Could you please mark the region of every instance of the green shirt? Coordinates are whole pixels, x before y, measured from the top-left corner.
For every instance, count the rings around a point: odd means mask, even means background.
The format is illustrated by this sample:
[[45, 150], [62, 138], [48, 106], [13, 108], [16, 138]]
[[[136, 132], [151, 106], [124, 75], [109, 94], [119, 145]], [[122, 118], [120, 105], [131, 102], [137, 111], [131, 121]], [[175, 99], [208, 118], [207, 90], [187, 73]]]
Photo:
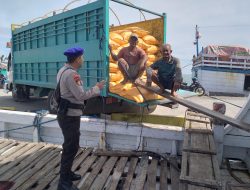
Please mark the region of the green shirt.
[[182, 73], [179, 59], [174, 57], [172, 57], [167, 61], [162, 59], [162, 58], [152, 64], [151, 67], [154, 70], [158, 70], [158, 77], [160, 82], [168, 81], [172, 81], [179, 82], [181, 83], [183, 79], [182, 77]]

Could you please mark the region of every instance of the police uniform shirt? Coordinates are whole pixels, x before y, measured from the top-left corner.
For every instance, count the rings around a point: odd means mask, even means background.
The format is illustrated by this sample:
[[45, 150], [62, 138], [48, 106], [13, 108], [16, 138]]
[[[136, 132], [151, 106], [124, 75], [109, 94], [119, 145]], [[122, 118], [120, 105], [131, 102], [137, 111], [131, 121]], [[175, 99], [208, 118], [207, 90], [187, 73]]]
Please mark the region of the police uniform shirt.
[[[84, 90], [82, 84], [82, 80], [81, 82], [80, 76], [74, 68], [69, 64], [65, 64], [65, 66], [60, 69], [57, 75], [57, 83], [59, 80], [61, 75], [60, 86], [61, 97], [68, 100], [72, 103], [77, 104], [84, 104], [84, 100], [86, 100], [100, 95], [100, 89], [96, 86], [95, 86], [88, 90]], [[80, 116], [83, 114], [81, 109], [74, 109], [68, 108], [67, 116]], [[67, 69], [67, 71], [63, 72], [65, 69]], [[67, 68], [71, 68], [69, 69], [68, 69]]]

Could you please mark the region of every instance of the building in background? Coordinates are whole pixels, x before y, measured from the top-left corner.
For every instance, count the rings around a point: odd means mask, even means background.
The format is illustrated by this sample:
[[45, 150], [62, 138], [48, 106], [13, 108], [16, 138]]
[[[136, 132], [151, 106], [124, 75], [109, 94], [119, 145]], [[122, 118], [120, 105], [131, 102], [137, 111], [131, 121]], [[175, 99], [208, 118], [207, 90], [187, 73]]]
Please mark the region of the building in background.
[[248, 95], [250, 91], [250, 49], [242, 47], [224, 46], [211, 45], [206, 47], [199, 53], [198, 57], [193, 58], [192, 76], [197, 77], [202, 86], [203, 86], [210, 95]]

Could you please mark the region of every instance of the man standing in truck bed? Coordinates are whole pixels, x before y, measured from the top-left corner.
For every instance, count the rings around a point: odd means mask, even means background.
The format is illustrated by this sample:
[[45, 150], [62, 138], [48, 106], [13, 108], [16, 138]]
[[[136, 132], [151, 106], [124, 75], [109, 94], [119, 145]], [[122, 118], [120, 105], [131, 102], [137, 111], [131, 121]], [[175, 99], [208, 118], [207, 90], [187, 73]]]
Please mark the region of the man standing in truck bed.
[[113, 59], [113, 60], [118, 61], [118, 66], [124, 77], [124, 80], [120, 83], [125, 84], [130, 79], [133, 83], [137, 78], [141, 77], [146, 68], [146, 63], [148, 58], [145, 52], [137, 46], [138, 42], [138, 38], [137, 34], [132, 33], [129, 39], [129, 46], [127, 47], [122, 48], [118, 54], [119, 55], [115, 55], [112, 51], [112, 47], [110, 45], [109, 47], [111, 55]]
[[79, 75], [76, 71], [83, 65], [83, 56], [84, 50], [81, 48], [70, 48], [63, 53], [67, 56], [67, 63], [64, 67], [60, 69], [57, 76], [57, 80], [60, 84], [61, 99], [59, 104], [59, 108], [57, 116], [58, 122], [63, 134], [64, 139], [63, 148], [61, 159], [60, 178], [58, 186], [58, 190], [77, 190], [78, 188], [73, 185], [72, 181], [79, 180], [81, 179], [81, 176], [71, 171], [72, 164], [75, 156], [76, 156], [79, 147], [80, 127], [80, 116], [83, 114], [82, 109], [84, 105], [84, 101], [90, 98], [100, 95], [100, 91], [104, 86], [104, 81], [97, 83], [94, 87], [89, 90], [85, 91], [82, 86], [82, 82]]
[[[181, 68], [179, 59], [175, 57], [172, 56], [172, 52], [171, 45], [169, 44], [166, 44], [162, 45], [161, 50], [162, 58], [155, 62], [148, 68], [147, 69], [147, 86], [151, 86], [152, 81], [160, 87], [162, 93], [166, 89], [167, 89], [171, 90], [171, 94], [176, 97], [176, 92], [180, 87], [182, 80], [183, 80]], [[154, 72], [157, 71], [159, 72]]]

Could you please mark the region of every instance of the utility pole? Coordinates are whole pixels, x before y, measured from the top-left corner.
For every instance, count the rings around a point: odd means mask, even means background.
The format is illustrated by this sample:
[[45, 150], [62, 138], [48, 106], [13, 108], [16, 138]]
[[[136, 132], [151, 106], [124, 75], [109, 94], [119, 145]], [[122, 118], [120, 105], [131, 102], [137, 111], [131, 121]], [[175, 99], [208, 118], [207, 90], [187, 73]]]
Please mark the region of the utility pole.
[[194, 45], [196, 45], [196, 55], [198, 58], [199, 50], [199, 42], [200, 34], [198, 30], [198, 25], [196, 25], [195, 30], [196, 30], [195, 33], [195, 40]]

